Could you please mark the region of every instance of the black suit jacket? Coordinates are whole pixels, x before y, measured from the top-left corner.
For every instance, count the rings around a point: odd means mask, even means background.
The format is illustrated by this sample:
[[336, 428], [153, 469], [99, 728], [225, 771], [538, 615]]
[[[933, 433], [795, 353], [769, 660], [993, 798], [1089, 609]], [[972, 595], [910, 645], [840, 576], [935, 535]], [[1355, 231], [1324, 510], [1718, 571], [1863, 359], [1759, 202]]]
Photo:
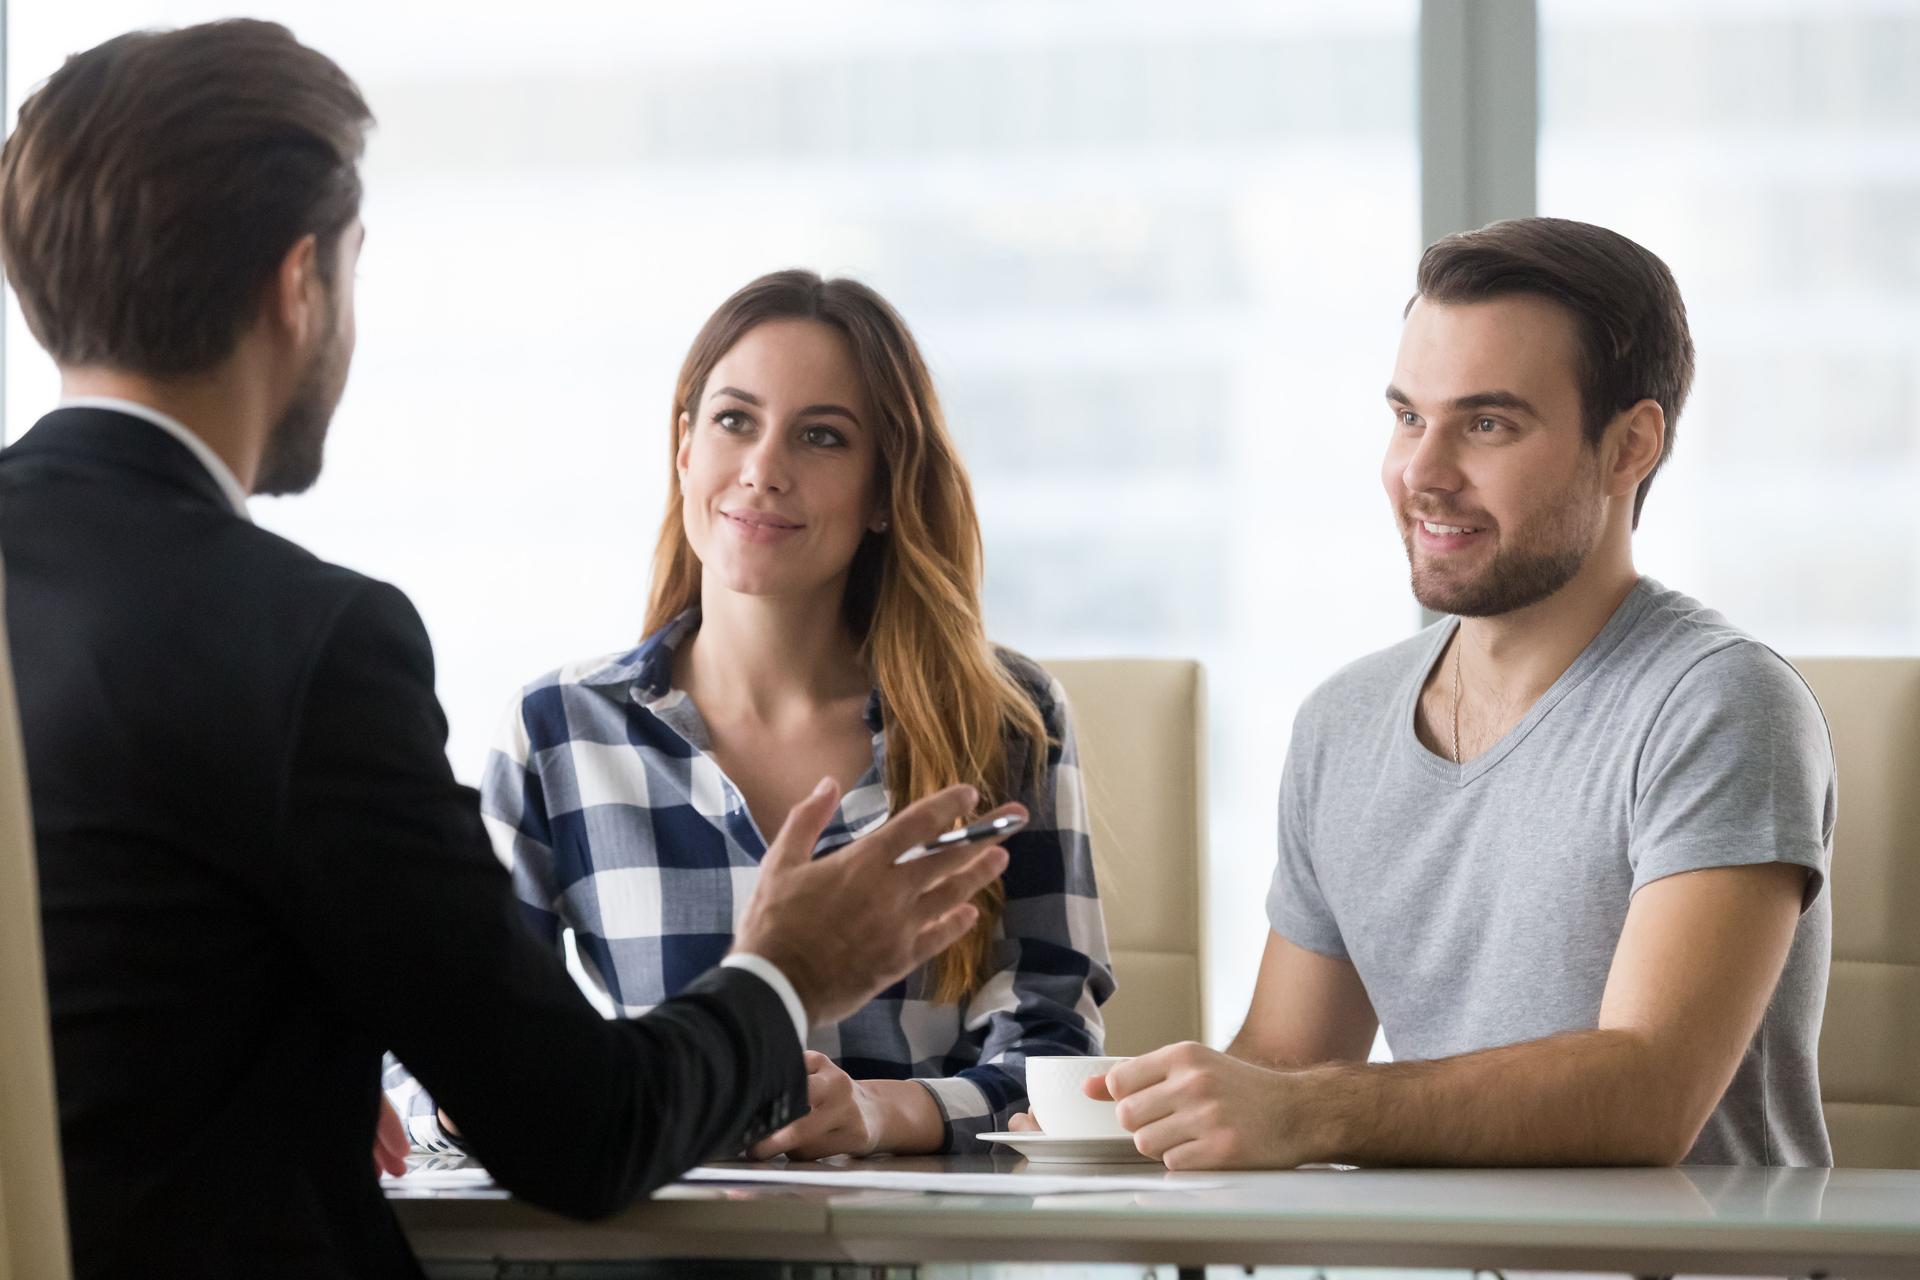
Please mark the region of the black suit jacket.
[[791, 1020], [769, 986], [741, 970], [716, 970], [644, 1019], [605, 1023], [578, 994], [557, 958], [521, 928], [507, 877], [484, 838], [475, 794], [452, 779], [425, 628], [400, 590], [328, 563], [238, 517], [192, 453], [150, 423], [108, 410], [56, 410], [0, 457], [0, 547], [37, 845], [61, 1128], [77, 1271], [82, 1276], [415, 1276], [419, 1271], [379, 1189], [370, 1161], [382, 1050], [393, 1049], [460, 1125], [475, 1154], [519, 1197], [575, 1216], [605, 1215], [718, 1150], [736, 1149], [805, 1110], [805, 1075]]

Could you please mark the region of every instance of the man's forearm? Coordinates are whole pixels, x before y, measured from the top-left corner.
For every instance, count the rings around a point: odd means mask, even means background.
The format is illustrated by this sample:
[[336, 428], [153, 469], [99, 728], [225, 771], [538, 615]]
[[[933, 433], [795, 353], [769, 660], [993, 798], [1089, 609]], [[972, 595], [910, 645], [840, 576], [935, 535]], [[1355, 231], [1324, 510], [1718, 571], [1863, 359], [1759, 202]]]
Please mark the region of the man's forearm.
[[[1350, 1048], [1331, 1045], [1313, 1047], [1268, 1043], [1251, 1033], [1247, 1026], [1235, 1036], [1224, 1051], [1229, 1057], [1266, 1069], [1296, 1071], [1325, 1064], [1360, 1064], [1367, 1061], [1367, 1049], [1356, 1045]], [[1370, 1046], [1371, 1032], [1367, 1038]]]
[[1436, 1061], [1315, 1067], [1302, 1073], [1301, 1121], [1312, 1128], [1318, 1160], [1366, 1165], [1526, 1166], [1531, 1165], [1668, 1165], [1682, 1160], [1715, 1100], [1690, 1095], [1677, 1073], [1646, 1038], [1623, 1029], [1577, 1032]]
[[1262, 1044], [1244, 1027], [1230, 1042], [1224, 1051], [1229, 1057], [1258, 1066], [1276, 1070], [1296, 1070], [1314, 1065], [1314, 1062], [1299, 1059], [1299, 1055], [1277, 1050], [1273, 1047]]

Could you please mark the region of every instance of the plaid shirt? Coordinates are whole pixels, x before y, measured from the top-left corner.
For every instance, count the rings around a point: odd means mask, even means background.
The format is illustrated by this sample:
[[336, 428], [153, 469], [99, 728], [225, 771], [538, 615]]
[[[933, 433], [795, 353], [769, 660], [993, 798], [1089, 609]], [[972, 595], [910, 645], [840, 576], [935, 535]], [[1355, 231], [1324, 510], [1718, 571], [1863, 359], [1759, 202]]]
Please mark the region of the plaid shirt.
[[[711, 756], [709, 734], [690, 698], [671, 684], [674, 649], [700, 623], [697, 609], [684, 614], [630, 652], [564, 667], [525, 688], [482, 780], [483, 815], [532, 927], [558, 949], [571, 929], [583, 972], [615, 1016], [637, 1016], [676, 993], [723, 957], [757, 880], [766, 842], [738, 791]], [[984, 981], [961, 1006], [934, 1004], [927, 969], [896, 983], [842, 1023], [814, 1028], [807, 1043], [857, 1079], [915, 1079], [930, 1092], [944, 1118], [947, 1151], [985, 1150], [976, 1135], [1001, 1128], [1025, 1106], [1024, 1061], [1028, 1055], [1097, 1055], [1103, 1032], [1099, 1008], [1114, 989], [1091, 858], [1087, 816], [1064, 692], [1039, 666], [1004, 650], [1001, 661], [1041, 710], [1051, 741], [1043, 786], [1020, 797], [1032, 814], [1029, 827], [1007, 839], [1006, 904], [995, 932]], [[818, 857], [882, 825], [890, 813], [883, 775], [885, 736], [877, 691], [867, 706], [874, 762], [844, 800], [814, 848]], [[386, 1085], [417, 1146], [449, 1149], [429, 1097], [390, 1062]]]

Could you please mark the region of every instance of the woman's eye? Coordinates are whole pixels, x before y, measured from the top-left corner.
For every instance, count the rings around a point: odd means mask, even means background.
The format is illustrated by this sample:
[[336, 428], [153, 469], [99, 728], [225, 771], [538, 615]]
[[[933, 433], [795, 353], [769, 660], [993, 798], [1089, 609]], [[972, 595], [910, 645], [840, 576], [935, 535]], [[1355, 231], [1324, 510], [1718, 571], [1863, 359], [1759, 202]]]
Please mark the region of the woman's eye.
[[747, 429], [750, 424], [749, 419], [743, 414], [736, 411], [721, 411], [714, 415], [712, 421], [722, 430], [729, 433], [738, 433]]
[[823, 426], [813, 426], [804, 429], [801, 434], [802, 443], [823, 447], [835, 447], [845, 444], [844, 438], [837, 430]]

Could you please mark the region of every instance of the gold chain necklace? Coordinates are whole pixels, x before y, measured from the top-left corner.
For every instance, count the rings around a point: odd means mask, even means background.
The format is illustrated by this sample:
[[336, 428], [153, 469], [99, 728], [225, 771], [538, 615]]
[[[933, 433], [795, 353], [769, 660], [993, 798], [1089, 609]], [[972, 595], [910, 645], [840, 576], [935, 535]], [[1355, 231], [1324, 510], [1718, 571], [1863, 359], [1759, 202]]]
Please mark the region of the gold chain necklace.
[[1461, 662], [1463, 641], [1456, 630], [1452, 717], [1452, 761], [1457, 765], [1461, 764], [1459, 741], [1459, 720], [1461, 701]]

